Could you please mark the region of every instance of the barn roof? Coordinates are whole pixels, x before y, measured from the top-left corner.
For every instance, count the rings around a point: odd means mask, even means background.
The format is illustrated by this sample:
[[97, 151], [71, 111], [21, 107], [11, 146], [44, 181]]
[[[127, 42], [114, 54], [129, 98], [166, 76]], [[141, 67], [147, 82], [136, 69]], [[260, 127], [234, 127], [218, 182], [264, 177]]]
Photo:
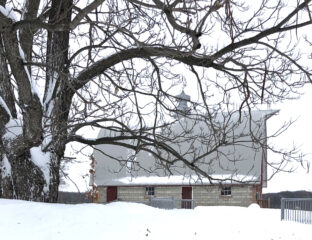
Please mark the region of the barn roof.
[[[194, 163], [196, 167], [210, 175], [212, 178], [223, 180], [222, 183], [235, 183], [239, 182], [256, 183], [260, 183], [261, 177], [265, 185], [266, 177], [266, 149], [262, 147], [266, 142], [266, 120], [278, 112], [275, 110], [260, 110], [262, 111], [242, 112], [240, 116], [238, 113], [234, 114], [229, 118], [224, 116], [218, 116], [215, 123], [220, 123], [220, 127], [217, 134], [211, 134], [212, 130], [209, 123], [187, 118], [182, 118], [170, 127], [163, 129], [163, 135], [171, 139], [169, 140], [162, 140], [184, 157], [184, 159], [190, 162], [198, 159]], [[203, 177], [196, 172], [186, 167], [182, 161], [177, 161], [175, 157], [165, 152], [160, 152], [161, 156], [169, 161], [175, 161], [172, 165], [165, 164], [146, 151], [141, 151], [135, 154], [134, 152], [124, 147], [116, 145], [107, 144], [98, 146], [94, 152], [94, 156], [96, 160], [94, 181], [98, 185], [165, 185], [204, 184], [219, 183], [216, 179], [212, 181]], [[197, 158], [213, 149], [221, 138], [225, 140], [226, 144], [218, 147], [208, 155], [201, 158]], [[104, 129], [99, 132], [99, 137], [117, 135]], [[192, 137], [195, 133], [196, 138]], [[233, 142], [232, 138], [237, 139]]]

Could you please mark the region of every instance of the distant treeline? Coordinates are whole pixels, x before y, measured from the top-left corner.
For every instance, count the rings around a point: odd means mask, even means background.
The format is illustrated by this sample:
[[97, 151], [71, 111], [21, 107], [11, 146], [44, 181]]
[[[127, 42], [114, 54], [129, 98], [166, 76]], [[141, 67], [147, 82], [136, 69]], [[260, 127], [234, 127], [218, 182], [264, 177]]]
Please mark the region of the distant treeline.
[[312, 192], [304, 191], [283, 191], [283, 192], [263, 194], [263, 199], [267, 199], [270, 198], [270, 208], [280, 208], [281, 206], [281, 198], [312, 198]]

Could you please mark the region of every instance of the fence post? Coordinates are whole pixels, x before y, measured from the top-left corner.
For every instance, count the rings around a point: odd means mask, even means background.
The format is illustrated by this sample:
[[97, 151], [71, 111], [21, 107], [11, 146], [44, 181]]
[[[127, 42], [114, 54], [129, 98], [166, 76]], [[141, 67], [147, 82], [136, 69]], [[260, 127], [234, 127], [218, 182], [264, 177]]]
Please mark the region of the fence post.
[[281, 220], [285, 219], [284, 218], [285, 203], [285, 199], [283, 197], [281, 200]]

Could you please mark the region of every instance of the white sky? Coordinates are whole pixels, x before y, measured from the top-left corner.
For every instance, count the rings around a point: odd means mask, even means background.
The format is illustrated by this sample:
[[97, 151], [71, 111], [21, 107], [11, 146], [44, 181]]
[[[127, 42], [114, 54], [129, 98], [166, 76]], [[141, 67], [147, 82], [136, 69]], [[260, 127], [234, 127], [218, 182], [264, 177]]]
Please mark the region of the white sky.
[[[280, 114], [268, 120], [268, 133], [290, 119], [297, 120], [284, 134], [274, 140], [274, 144], [281, 147], [286, 148], [292, 147], [294, 145], [298, 146], [306, 156], [304, 158], [312, 164], [312, 143], [311, 139], [312, 131], [312, 112], [310, 106], [312, 102], [312, 84], [305, 87], [305, 94], [298, 100], [294, 100], [285, 102], [271, 107], [280, 109]], [[268, 188], [263, 191], [267, 192], [275, 192], [287, 190], [293, 191], [296, 190], [307, 190], [312, 191], [312, 172], [306, 173], [308, 172], [297, 164], [297, 170], [293, 173], [280, 173], [274, 176], [272, 180], [268, 182]], [[274, 156], [271, 154], [268, 156], [270, 161], [273, 161]]]

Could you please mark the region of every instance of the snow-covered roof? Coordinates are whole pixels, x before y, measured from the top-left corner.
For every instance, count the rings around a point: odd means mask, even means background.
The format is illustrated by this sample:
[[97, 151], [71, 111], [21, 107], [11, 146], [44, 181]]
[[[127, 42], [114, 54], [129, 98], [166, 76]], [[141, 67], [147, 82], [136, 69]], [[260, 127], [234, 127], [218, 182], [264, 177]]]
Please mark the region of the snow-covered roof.
[[[169, 127], [162, 130], [162, 135], [166, 137], [162, 141], [183, 156], [184, 160], [191, 162], [202, 171], [217, 179], [226, 180], [222, 183], [229, 183], [240, 181], [250, 183], [261, 182], [261, 176], [264, 184], [266, 180], [266, 149], [262, 147], [266, 142], [266, 120], [270, 117], [278, 112], [273, 110], [261, 110], [263, 111], [242, 112], [241, 115], [237, 113], [230, 116], [223, 115], [216, 117], [214, 127], [215, 134], [212, 134], [213, 130], [209, 123], [187, 118], [183, 118]], [[198, 172], [190, 169], [180, 160], [175, 156], [164, 151], [158, 152], [162, 157], [170, 162], [174, 162], [174, 164], [167, 164], [154, 157], [152, 154], [145, 151], [141, 151], [136, 154], [132, 151], [124, 147], [110, 144], [98, 145], [94, 152], [94, 156], [96, 160], [94, 181], [98, 185], [155, 185], [200, 184], [217, 183], [217, 181], [210, 181], [202, 177]], [[99, 137], [117, 135], [104, 129], [99, 133]], [[219, 146], [221, 139], [224, 143]]]
[[[132, 177], [130, 176], [112, 179], [107, 179], [103, 185], [110, 186], [119, 186], [123, 185], [140, 186], [153, 185], [153, 186], [157, 185], [161, 186], [166, 185], [204, 185], [217, 184], [221, 182], [218, 180], [210, 180], [206, 178], [201, 178], [197, 175], [186, 176], [180, 175], [174, 175], [170, 176], [142, 176]], [[217, 179], [223, 179], [222, 184], [231, 184], [250, 183], [250, 184], [259, 182], [257, 178], [253, 176], [237, 175], [233, 176], [228, 174], [229, 175], [211, 175], [212, 178]]]

